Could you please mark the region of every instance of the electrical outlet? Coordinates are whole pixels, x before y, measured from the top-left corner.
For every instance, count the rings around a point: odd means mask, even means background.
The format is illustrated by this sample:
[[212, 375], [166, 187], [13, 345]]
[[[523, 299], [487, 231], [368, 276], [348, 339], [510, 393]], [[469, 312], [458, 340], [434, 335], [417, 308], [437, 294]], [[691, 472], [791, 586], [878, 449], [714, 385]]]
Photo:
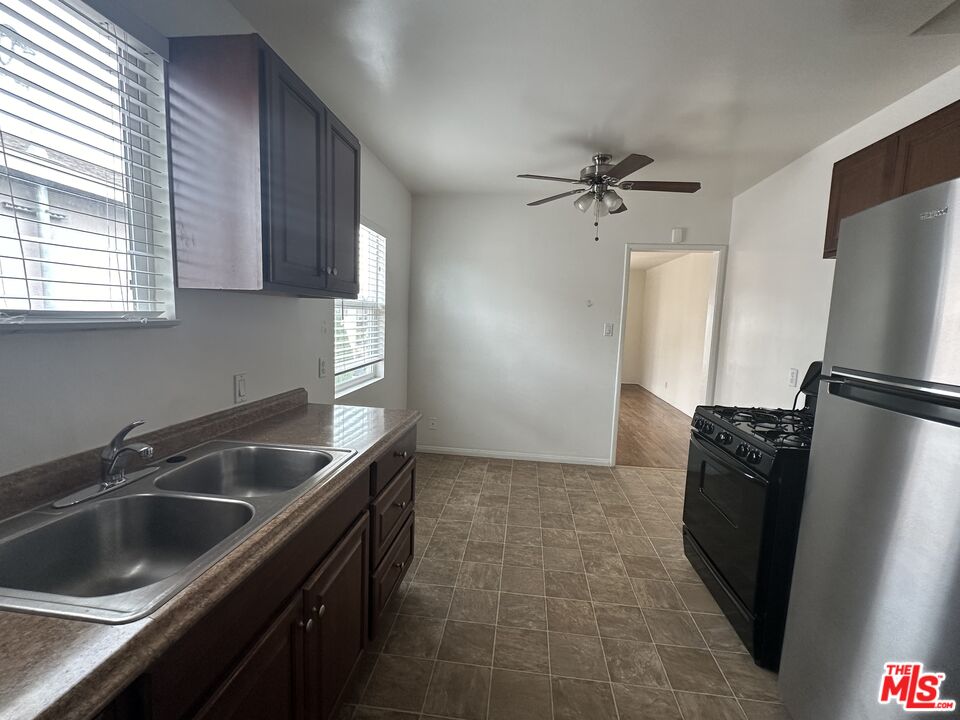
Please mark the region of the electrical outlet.
[[244, 372], [233, 376], [234, 386], [234, 403], [239, 404], [245, 402], [247, 398], [246, 376]]
[[439, 422], [438, 418], [432, 417], [428, 419], [428, 428], [431, 430], [437, 430], [439, 426]]
[[789, 370], [788, 383], [790, 387], [797, 387], [799, 379], [799, 368], [790, 368]]
[[606, 322], [603, 326], [603, 336], [608, 337], [612, 337], [614, 333], [614, 323], [610, 322]]
[[327, 371], [325, 358], [321, 357], [318, 360], [318, 375], [321, 379], [326, 377], [326, 373]]

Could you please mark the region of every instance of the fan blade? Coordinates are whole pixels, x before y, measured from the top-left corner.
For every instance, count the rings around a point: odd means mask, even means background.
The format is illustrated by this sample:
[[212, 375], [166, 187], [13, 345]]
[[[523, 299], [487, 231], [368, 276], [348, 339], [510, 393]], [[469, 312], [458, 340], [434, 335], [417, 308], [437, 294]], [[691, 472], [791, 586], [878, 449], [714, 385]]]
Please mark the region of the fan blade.
[[532, 174], [521, 174], [516, 176], [519, 178], [533, 179], [554, 181], [577, 184], [584, 184], [582, 180], [576, 179], [564, 178]]
[[619, 214], [624, 212], [628, 209], [624, 202], [615, 210], [610, 211], [610, 214]]
[[575, 194], [579, 194], [583, 192], [581, 188], [552, 196], [536, 201], [528, 203], [527, 206], [535, 206], [540, 205]]
[[638, 154], [629, 155], [611, 169], [606, 175], [607, 177], [619, 180], [641, 169], [654, 162], [653, 159], [647, 156]]
[[702, 187], [699, 182], [648, 181], [647, 181], [626, 181], [618, 184], [616, 189], [686, 193], [693, 193], [698, 191]]

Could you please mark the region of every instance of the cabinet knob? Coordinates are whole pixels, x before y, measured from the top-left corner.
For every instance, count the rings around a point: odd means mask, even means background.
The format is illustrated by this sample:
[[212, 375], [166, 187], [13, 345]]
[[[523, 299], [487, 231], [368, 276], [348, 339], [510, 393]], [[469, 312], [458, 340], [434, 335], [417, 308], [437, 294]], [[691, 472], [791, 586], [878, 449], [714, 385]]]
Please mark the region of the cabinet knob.
[[403, 562], [398, 562], [394, 563], [394, 567], [399, 569], [403, 569], [405, 566], [405, 561], [401, 561]]
[[407, 503], [407, 501], [402, 501], [400, 502], [393, 502], [394, 506], [402, 510], [406, 507]]
[[305, 632], [309, 634], [312, 630], [314, 623], [314, 622], [313, 618], [309, 618], [306, 622], [305, 627]]
[[335, 276], [339, 275], [338, 274], [338, 270], [335, 266], [332, 270], [332, 274]]
[[403, 458], [404, 459], [408, 457], [409, 455], [408, 451], [395, 451], [394, 454], [395, 457]]
[[326, 609], [325, 605], [321, 605], [319, 609], [315, 608], [314, 607], [314, 611], [316, 615], [318, 620], [322, 618], [324, 615], [326, 611]]

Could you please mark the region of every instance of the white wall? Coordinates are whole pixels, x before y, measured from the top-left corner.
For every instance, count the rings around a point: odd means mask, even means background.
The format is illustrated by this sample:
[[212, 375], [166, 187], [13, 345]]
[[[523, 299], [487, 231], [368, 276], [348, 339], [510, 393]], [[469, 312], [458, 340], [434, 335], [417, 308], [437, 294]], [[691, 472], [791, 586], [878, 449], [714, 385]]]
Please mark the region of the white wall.
[[956, 68], [870, 117], [818, 147], [734, 199], [720, 347], [717, 401], [724, 404], [789, 406], [797, 389], [788, 386], [789, 367], [799, 368], [801, 377], [810, 361], [821, 359], [825, 338], [834, 263], [822, 257], [831, 176], [833, 163], [960, 98], [960, 68]]
[[494, 453], [502, 456], [568, 458], [605, 464], [610, 458], [614, 432], [618, 337], [602, 337], [603, 322], [620, 324], [626, 243], [668, 243], [672, 226], [687, 226], [687, 243], [723, 244], [728, 236], [729, 202], [702, 191], [693, 197], [632, 193], [629, 213], [601, 220], [599, 243], [594, 242], [591, 218], [578, 214], [567, 201], [529, 209], [526, 196], [441, 194], [415, 197], [410, 317], [411, 329], [409, 388], [410, 405], [439, 420], [438, 430], [421, 423], [418, 441], [426, 447]]
[[629, 275], [628, 292], [624, 325], [624, 334], [621, 367], [621, 383], [640, 384], [643, 359], [642, 334], [642, 320], [643, 300], [646, 275], [646, 269], [632, 268]]
[[647, 270], [642, 292], [641, 318], [628, 319], [627, 327], [639, 332], [637, 365], [634, 371], [635, 382], [688, 415], [692, 415], [696, 406], [703, 403], [707, 377], [705, 346], [708, 314], [715, 288], [717, 253], [693, 253]]
[[[210, 291], [177, 291], [177, 312], [181, 325], [165, 329], [0, 335], [0, 474], [103, 444], [129, 419], [146, 418], [149, 430], [229, 407], [233, 404], [232, 375], [245, 371], [250, 400], [302, 386], [308, 390], [311, 402], [333, 402], [333, 301]], [[397, 178], [364, 146], [361, 169], [361, 215], [387, 237], [387, 327], [386, 372], [384, 380], [339, 399], [338, 403], [406, 407], [409, 270], [410, 257], [411, 195]], [[198, 29], [216, 33], [211, 14], [197, 4]], [[187, 9], [180, 5], [177, 21], [182, 29], [191, 27]], [[327, 378], [318, 378], [319, 357], [326, 358]]]

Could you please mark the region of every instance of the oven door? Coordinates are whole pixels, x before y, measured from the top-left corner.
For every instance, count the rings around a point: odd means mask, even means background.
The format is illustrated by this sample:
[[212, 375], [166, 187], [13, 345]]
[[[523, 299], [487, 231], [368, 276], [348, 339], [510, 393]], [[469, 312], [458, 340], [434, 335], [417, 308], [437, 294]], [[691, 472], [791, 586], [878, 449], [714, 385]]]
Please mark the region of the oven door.
[[737, 459], [691, 433], [683, 516], [684, 525], [700, 546], [717, 571], [751, 614], [755, 612], [755, 596], [768, 482]]

